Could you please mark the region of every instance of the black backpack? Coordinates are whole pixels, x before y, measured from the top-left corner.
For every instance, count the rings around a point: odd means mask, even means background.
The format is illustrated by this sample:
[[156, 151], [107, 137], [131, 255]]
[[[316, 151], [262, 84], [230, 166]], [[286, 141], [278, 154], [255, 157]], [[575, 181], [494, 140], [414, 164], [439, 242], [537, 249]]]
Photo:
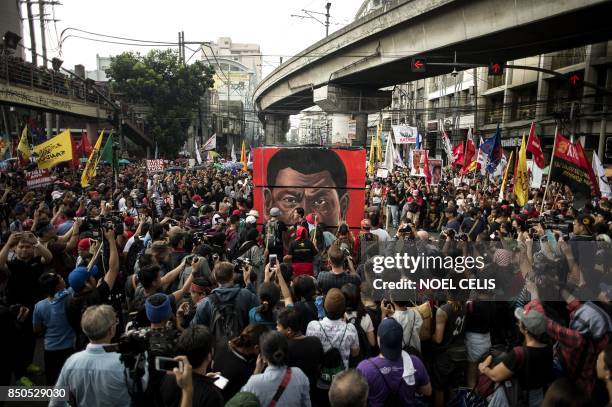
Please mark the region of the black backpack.
[[128, 275], [134, 274], [134, 268], [136, 263], [145, 250], [144, 240], [138, 237], [134, 237], [134, 241], [130, 247], [126, 256], [125, 269]]
[[239, 235], [237, 232], [236, 234], [228, 244], [227, 249], [227, 256], [228, 260], [232, 261], [239, 257], [239, 250], [241, 246], [240, 243]]
[[317, 386], [319, 389], [329, 389], [331, 385], [333, 378], [338, 374], [345, 370], [343, 359], [339, 347], [341, 346], [345, 336], [348, 325], [348, 322], [346, 325], [340, 342], [335, 346], [326, 333], [321, 323], [317, 321], [327, 341], [332, 346], [325, 352], [324, 352], [322, 365]]
[[361, 325], [361, 321], [363, 316], [349, 318], [348, 322], [354, 325], [358, 335], [359, 343], [360, 350], [358, 356], [349, 356], [349, 367], [352, 368], [356, 367], [362, 360], [369, 358], [372, 354], [372, 347], [368, 341], [367, 334], [364, 330]]
[[213, 307], [213, 311], [210, 325], [210, 329], [213, 336], [214, 350], [219, 346], [224, 346], [231, 339], [240, 335], [242, 328], [240, 320], [240, 311], [237, 306], [235, 300], [230, 302], [222, 303], [216, 293], [209, 294]]

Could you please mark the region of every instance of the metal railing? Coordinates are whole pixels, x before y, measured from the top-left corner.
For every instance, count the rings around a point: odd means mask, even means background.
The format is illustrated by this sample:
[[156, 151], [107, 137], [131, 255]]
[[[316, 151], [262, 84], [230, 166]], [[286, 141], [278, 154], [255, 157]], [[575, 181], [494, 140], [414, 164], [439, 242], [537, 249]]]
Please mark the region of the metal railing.
[[9, 85], [38, 91], [65, 98], [98, 105], [108, 105], [87, 83], [85, 83], [81, 80], [72, 78], [59, 72], [35, 66], [18, 58], [4, 55], [0, 55], [0, 81]]

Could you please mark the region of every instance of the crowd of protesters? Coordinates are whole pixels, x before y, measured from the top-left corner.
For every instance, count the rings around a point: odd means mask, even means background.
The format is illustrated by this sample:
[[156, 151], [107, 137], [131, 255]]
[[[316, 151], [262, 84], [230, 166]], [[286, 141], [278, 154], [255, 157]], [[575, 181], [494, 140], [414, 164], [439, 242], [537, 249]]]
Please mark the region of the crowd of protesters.
[[[14, 168], [0, 177], [0, 262], [1, 386], [43, 384], [67, 389], [70, 401], [53, 400], [50, 405], [105, 406], [418, 406], [473, 405], [568, 406], [607, 405], [612, 395], [612, 324], [611, 233], [612, 207], [606, 199], [594, 199], [579, 208], [573, 207], [571, 191], [555, 185], [542, 203], [543, 190], [532, 190], [527, 205], [519, 206], [509, 192], [500, 199], [497, 182], [447, 173], [436, 187], [399, 169], [385, 179], [368, 178], [360, 229], [343, 224], [323, 227], [302, 206], [293, 210], [290, 224], [280, 221], [278, 207], [261, 214], [253, 208], [253, 187], [250, 174], [206, 167], [148, 175], [144, 163], [127, 165], [115, 179], [109, 168], [100, 168], [92, 188], [82, 189], [75, 175], [67, 172], [49, 187], [28, 190], [22, 173]], [[372, 264], [378, 254], [424, 251], [451, 257], [477, 253], [484, 255], [486, 270], [467, 270], [465, 275], [496, 277], [498, 290], [440, 290], [409, 293], [375, 290]], [[454, 270], [432, 270], [437, 277], [453, 275]], [[43, 366], [33, 363], [42, 345]], [[173, 359], [177, 364], [163, 368], [164, 358]]]

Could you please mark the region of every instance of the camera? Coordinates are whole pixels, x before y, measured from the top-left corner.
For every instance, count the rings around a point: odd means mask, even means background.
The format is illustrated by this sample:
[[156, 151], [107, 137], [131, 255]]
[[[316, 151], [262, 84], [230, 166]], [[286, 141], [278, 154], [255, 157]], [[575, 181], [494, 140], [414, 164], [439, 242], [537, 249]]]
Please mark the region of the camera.
[[100, 224], [105, 230], [114, 229], [116, 235], [120, 235], [124, 233], [123, 222], [123, 218], [117, 213], [113, 212], [109, 215], [103, 216], [100, 217]]
[[232, 263], [234, 266], [234, 273], [242, 274], [244, 272], [244, 268], [250, 264], [250, 263], [249, 259], [245, 258], [236, 258]]
[[118, 341], [116, 344], [106, 345], [103, 347], [106, 352], [115, 352], [124, 355], [137, 355], [146, 352], [149, 348], [149, 343], [150, 329], [137, 329], [127, 331], [120, 336]]

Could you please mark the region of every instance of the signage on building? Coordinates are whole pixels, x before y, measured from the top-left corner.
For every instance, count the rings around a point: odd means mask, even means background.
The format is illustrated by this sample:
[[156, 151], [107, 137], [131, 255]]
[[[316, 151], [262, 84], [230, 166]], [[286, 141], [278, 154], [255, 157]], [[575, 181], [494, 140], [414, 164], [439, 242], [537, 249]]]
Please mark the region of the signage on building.
[[356, 126], [357, 128], [356, 120], [349, 120], [348, 123], [348, 129], [347, 134], [349, 139], [351, 140], [355, 140], [356, 138], [356, 131], [357, 133]]
[[431, 121], [427, 123], [427, 130], [430, 131], [438, 131], [438, 121]]
[[521, 143], [521, 138], [519, 137], [515, 137], [511, 138], [502, 138], [501, 142], [502, 146], [502, 147], [507, 148], [520, 147]]

